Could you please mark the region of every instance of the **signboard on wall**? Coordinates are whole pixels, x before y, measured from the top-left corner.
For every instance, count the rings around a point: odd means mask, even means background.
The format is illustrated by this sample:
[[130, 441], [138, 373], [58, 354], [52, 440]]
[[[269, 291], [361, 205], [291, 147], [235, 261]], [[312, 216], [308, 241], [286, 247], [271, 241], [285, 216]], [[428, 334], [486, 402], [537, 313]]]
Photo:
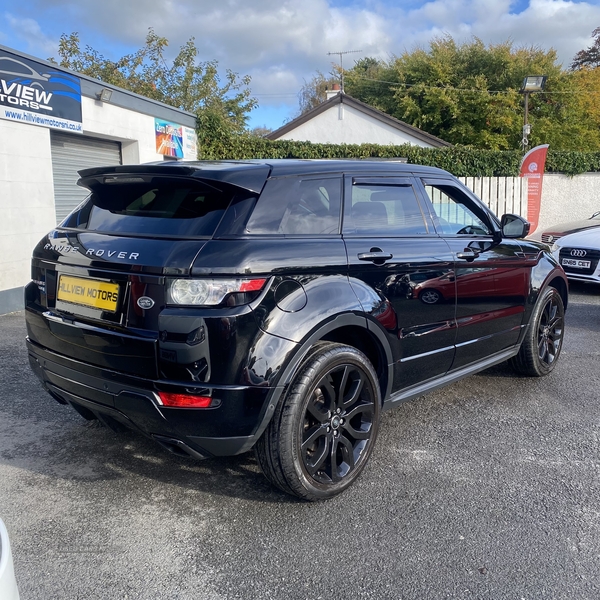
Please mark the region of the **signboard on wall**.
[[18, 122], [76, 133], [82, 133], [81, 87], [79, 78], [56, 68], [11, 53], [0, 49], [0, 118]]
[[196, 134], [194, 129], [160, 119], [155, 118], [155, 124], [156, 146], [157, 153], [179, 159], [190, 160], [197, 160], [197, 151]]

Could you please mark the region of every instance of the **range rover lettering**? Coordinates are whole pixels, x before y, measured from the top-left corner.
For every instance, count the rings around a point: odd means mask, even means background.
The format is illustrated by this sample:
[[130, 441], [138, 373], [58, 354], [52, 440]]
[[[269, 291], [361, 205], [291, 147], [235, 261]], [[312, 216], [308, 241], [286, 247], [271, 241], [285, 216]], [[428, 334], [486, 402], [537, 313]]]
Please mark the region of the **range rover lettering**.
[[540, 377], [552, 371], [560, 356], [568, 294], [566, 275], [543, 243], [524, 240], [530, 226], [519, 215], [504, 215], [501, 220], [449, 173], [433, 168], [383, 161], [274, 160], [179, 163], [95, 168], [81, 171], [79, 184], [89, 189], [89, 197], [34, 248], [31, 283], [26, 287], [27, 344], [31, 366], [52, 398], [90, 419], [96, 419], [116, 430], [127, 427], [141, 432], [174, 453], [201, 459], [254, 451], [267, 478], [281, 490], [307, 500], [327, 499], [345, 490], [358, 478], [374, 449], [382, 411], [506, 360], [521, 374]]

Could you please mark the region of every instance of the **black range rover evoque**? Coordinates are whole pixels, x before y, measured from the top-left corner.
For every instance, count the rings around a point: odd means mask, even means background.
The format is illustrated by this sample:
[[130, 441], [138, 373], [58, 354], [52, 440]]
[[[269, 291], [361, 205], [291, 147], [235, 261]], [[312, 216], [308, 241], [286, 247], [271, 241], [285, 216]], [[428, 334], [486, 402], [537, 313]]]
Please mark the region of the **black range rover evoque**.
[[282, 490], [308, 500], [326, 499], [344, 490], [358, 477], [374, 448], [381, 411], [508, 359], [520, 373], [539, 377], [552, 371], [560, 355], [568, 293], [565, 275], [544, 245], [522, 239], [530, 227], [521, 217], [506, 214], [500, 222], [470, 191], [444, 170], [392, 162], [275, 160], [271, 161], [170, 163], [81, 170], [80, 184], [91, 190], [88, 198], [36, 246], [32, 261], [32, 281], [26, 288], [27, 344], [31, 366], [53, 399], [117, 430], [125, 426], [138, 430], [173, 452], [200, 458], [238, 454], [254, 448], [266, 477]]

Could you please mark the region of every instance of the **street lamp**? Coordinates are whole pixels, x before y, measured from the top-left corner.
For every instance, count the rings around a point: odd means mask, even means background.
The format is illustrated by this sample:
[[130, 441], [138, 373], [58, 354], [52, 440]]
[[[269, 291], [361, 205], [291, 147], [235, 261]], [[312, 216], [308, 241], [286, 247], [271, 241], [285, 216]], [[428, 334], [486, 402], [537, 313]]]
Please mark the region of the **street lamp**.
[[522, 144], [524, 153], [528, 145], [528, 136], [531, 132], [531, 128], [528, 122], [528, 106], [529, 94], [543, 91], [546, 82], [547, 76], [539, 75], [535, 76], [525, 76], [520, 93], [524, 93], [524, 118]]

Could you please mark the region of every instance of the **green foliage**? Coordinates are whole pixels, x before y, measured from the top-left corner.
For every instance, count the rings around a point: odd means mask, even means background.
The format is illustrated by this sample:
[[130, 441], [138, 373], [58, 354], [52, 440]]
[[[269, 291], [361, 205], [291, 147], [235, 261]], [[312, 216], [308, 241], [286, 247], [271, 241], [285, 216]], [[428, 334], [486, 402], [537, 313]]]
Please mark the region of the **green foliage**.
[[600, 172], [600, 152], [556, 151], [549, 151], [546, 163], [546, 172], [562, 173], [571, 176], [588, 172]]
[[600, 138], [596, 128], [589, 126], [590, 108], [581, 101], [580, 81], [570, 72], [564, 71], [558, 63], [555, 50], [545, 51], [535, 47], [517, 49], [509, 42], [487, 46], [476, 37], [469, 43], [457, 44], [450, 35], [433, 39], [427, 50], [419, 48], [384, 61], [368, 58], [358, 61], [354, 67], [345, 73], [346, 92], [355, 98], [451, 143], [493, 150], [518, 150], [521, 144], [524, 104], [520, 89], [525, 75], [542, 74], [548, 76], [544, 93], [531, 94], [529, 100], [530, 145], [550, 144], [554, 149], [600, 151]]
[[[285, 140], [272, 141], [247, 134], [239, 135], [228, 135], [222, 124], [213, 120], [204, 122], [200, 127], [199, 146], [199, 158], [207, 160], [280, 159], [382, 159], [405, 158], [408, 163], [432, 166], [444, 169], [459, 177], [494, 176], [518, 176], [522, 155], [520, 151], [483, 150], [465, 147], [425, 148], [411, 145], [385, 146], [371, 144], [351, 145], [317, 144]], [[600, 153], [565, 152], [549, 150], [545, 171], [574, 175], [586, 172], [600, 172]]]
[[257, 104], [249, 89], [250, 76], [240, 77], [235, 73], [226, 69], [223, 83], [219, 75], [217, 61], [198, 61], [198, 52], [193, 37], [183, 45], [170, 65], [164, 55], [169, 41], [149, 29], [145, 44], [142, 48], [115, 61], [110, 60], [88, 45], [82, 51], [78, 33], [62, 34], [59, 44], [59, 65], [189, 112], [200, 114], [209, 113], [214, 119], [227, 121], [229, 130], [237, 132], [244, 131], [249, 113]]

